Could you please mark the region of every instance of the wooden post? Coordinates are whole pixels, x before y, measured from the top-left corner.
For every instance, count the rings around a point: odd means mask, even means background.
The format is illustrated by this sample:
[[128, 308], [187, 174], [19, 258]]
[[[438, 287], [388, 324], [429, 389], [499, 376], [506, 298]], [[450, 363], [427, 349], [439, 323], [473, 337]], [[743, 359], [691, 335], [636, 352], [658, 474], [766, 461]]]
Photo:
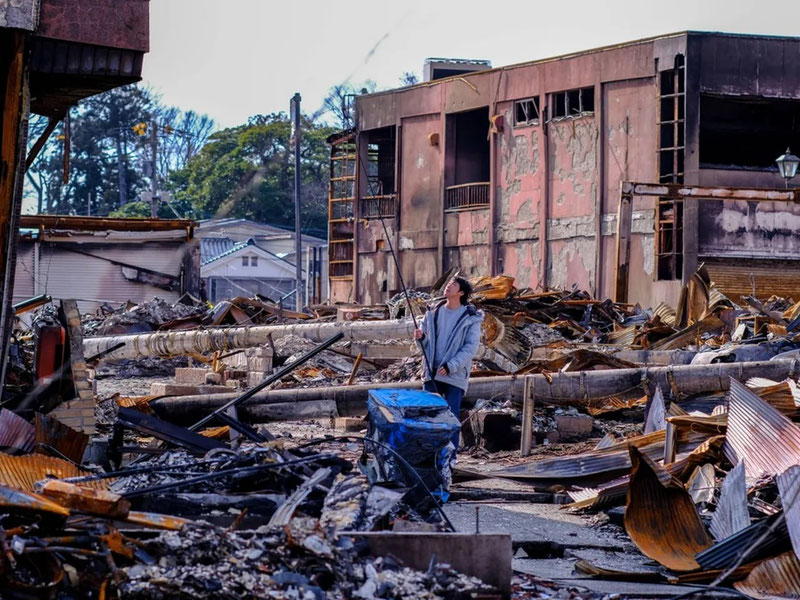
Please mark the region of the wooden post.
[[527, 375], [524, 381], [521, 441], [521, 449], [520, 447], [521, 456], [526, 457], [530, 455], [533, 439], [532, 430], [533, 426], [534, 404], [534, 393], [533, 378]]
[[625, 304], [628, 300], [629, 271], [630, 255], [630, 241], [632, 225], [632, 196], [633, 185], [624, 181], [621, 186], [620, 197], [617, 219], [617, 235], [615, 285], [615, 295], [614, 300]]
[[10, 334], [12, 329], [14, 313], [12, 305], [17, 248], [19, 216], [20, 215], [24, 166], [24, 150], [27, 137], [28, 100], [27, 89], [27, 62], [25, 56], [25, 32], [7, 30], [0, 45], [0, 60], [5, 70], [5, 77], [0, 77], [4, 85], [2, 92], [2, 115], [0, 119], [0, 247], [2, 259], [0, 263], [0, 284], [2, 288], [0, 312], [0, 387], [4, 382], [6, 373]]
[[363, 358], [363, 353], [359, 352], [354, 363], [351, 373], [348, 380], [347, 385], [353, 385], [354, 381]]

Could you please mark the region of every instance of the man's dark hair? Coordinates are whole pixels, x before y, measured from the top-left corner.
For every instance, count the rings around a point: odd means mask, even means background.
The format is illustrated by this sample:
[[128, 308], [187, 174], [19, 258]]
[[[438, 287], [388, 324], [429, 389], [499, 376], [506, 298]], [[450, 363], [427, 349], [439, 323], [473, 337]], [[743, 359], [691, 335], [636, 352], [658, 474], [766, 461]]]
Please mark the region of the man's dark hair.
[[460, 291], [464, 293], [460, 296], [460, 301], [462, 305], [467, 305], [469, 302], [469, 297], [472, 293], [473, 289], [471, 285], [465, 278], [461, 277], [456, 277], [454, 282], [458, 283]]

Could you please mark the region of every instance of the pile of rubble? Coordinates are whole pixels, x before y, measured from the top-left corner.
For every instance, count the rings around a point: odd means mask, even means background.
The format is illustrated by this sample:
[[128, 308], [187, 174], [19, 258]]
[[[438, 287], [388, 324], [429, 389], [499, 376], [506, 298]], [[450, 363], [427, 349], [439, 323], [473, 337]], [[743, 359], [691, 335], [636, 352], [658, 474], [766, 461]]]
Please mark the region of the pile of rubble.
[[[376, 473], [387, 470], [367, 458], [370, 441], [343, 446], [335, 439], [304, 448], [301, 440], [276, 436], [277, 421], [364, 416], [369, 393], [418, 387], [422, 358], [411, 340], [414, 322], [441, 294], [435, 288], [412, 291], [411, 311], [398, 297], [383, 307], [314, 307], [306, 313], [292, 313], [261, 298], [237, 298], [210, 308], [186, 298], [173, 306], [157, 301], [87, 320], [81, 333], [74, 307], [40, 311], [31, 330], [17, 329], [17, 387], [0, 416], [0, 436], [27, 466], [0, 466], [0, 489], [7, 499], [5, 576], [10, 582], [48, 585], [74, 593], [103, 586], [127, 597], [437, 597], [458, 598], [493, 593], [480, 582], [435, 561], [412, 569], [384, 553], [375, 554], [358, 534], [408, 528], [435, 531], [452, 529], [437, 494], [376, 483]], [[508, 276], [476, 279], [474, 301], [487, 317], [460, 421], [465, 460], [453, 470], [455, 495], [472, 480], [513, 481], [534, 493], [568, 496], [567, 510], [606, 514], [621, 521], [632, 543], [661, 568], [611, 570], [588, 559], [574, 563], [580, 577], [732, 586], [753, 597], [794, 597], [800, 574], [800, 526], [796, 526], [800, 436], [794, 421], [800, 412], [800, 304], [789, 298], [725, 298], [701, 268], [685, 286], [679, 306], [650, 309], [596, 299], [579, 290], [517, 290]], [[98, 437], [66, 427], [92, 380], [99, 390]], [[72, 351], [58, 367], [42, 361], [51, 339], [64, 335]], [[146, 395], [125, 393], [124, 381], [159, 374]], [[24, 507], [32, 502], [53, 517], [35, 524]], [[547, 595], [550, 583], [537, 581], [526, 588]], [[7, 476], [31, 468], [26, 480]], [[102, 393], [113, 380], [115, 393]], [[50, 572], [50, 581], [33, 581]]]

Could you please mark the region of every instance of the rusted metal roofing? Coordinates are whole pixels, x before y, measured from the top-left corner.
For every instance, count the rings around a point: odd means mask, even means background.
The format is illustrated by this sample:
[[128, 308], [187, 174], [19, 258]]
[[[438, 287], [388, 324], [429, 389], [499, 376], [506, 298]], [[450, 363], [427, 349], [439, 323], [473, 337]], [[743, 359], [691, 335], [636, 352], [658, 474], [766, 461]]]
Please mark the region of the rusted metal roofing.
[[33, 425], [13, 412], [6, 409], [0, 409], [0, 448], [4, 448], [21, 451], [25, 453], [31, 452], [34, 446], [35, 430]]
[[734, 587], [741, 592], [754, 598], [766, 600], [800, 598], [800, 562], [793, 552], [788, 552], [769, 559], [756, 566], [745, 580], [734, 583]]
[[731, 378], [730, 383], [728, 415], [728, 425], [724, 450], [726, 455], [733, 464], [737, 464], [741, 459], [746, 459], [746, 478], [756, 478], [769, 475], [777, 475], [789, 468], [800, 463], [800, 428], [780, 412], [736, 380]]
[[89, 440], [89, 436], [83, 432], [75, 430], [51, 416], [35, 413], [35, 441], [38, 446], [53, 448], [74, 462], [80, 463]]
[[[11, 456], [0, 453], [0, 485], [26, 491], [33, 491], [35, 482], [48, 478], [65, 479], [63, 478], [91, 475], [91, 473], [82, 470], [67, 461], [58, 458], [37, 454], [31, 454], [20, 456]], [[81, 483], [80, 485], [97, 489], [107, 489], [108, 485], [106, 480]]]
[[795, 553], [800, 557], [800, 466], [792, 466], [777, 477], [777, 482], [789, 533]]
[[699, 568], [694, 556], [713, 544], [702, 522], [692, 499], [681, 482], [637, 449], [631, 446], [630, 451], [632, 470], [627, 504], [624, 517], [625, 529], [639, 549], [647, 556], [675, 571], [691, 571]]
[[709, 529], [715, 540], [720, 541], [749, 526], [750, 520], [747, 503], [745, 476], [745, 460], [743, 460], [729, 472], [723, 483], [716, 511], [714, 513]]
[[[598, 488], [584, 488], [580, 490], [568, 492], [573, 501], [567, 508], [582, 509], [591, 508], [595, 509], [623, 502], [628, 492], [630, 480], [630, 475], [627, 475], [604, 484]], [[716, 436], [707, 440], [686, 455], [680, 457], [674, 462], [670, 463], [664, 467], [669, 473], [676, 477], [682, 477], [688, 472], [701, 464], [715, 459], [724, 440], [723, 436]]]

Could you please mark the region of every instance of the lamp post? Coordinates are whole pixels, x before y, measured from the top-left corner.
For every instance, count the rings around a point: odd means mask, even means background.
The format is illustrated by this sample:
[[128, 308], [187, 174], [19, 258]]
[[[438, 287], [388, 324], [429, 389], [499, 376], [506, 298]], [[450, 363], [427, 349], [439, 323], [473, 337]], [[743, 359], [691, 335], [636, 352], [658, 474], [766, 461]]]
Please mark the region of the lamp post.
[[789, 182], [796, 174], [798, 169], [798, 165], [800, 165], [800, 158], [792, 154], [791, 153], [789, 147], [787, 147], [786, 152], [775, 160], [781, 175], [784, 179], [787, 190]]

